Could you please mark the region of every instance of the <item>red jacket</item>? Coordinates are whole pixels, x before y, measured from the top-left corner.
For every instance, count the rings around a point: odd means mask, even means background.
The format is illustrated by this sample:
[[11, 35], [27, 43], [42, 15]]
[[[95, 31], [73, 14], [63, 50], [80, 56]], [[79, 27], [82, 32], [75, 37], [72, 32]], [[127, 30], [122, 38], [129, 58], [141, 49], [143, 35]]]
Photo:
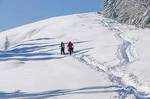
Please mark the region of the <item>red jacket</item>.
[[73, 45], [70, 41], [67, 46], [69, 48], [73, 48]]

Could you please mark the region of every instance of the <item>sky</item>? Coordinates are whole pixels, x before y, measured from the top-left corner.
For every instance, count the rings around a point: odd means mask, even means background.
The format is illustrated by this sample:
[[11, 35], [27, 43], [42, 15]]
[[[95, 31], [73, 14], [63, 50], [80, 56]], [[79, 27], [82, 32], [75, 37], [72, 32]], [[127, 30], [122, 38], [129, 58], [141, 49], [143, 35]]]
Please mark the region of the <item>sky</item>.
[[99, 11], [103, 10], [103, 0], [0, 0], [0, 32], [1, 32], [5, 30], [17, 27], [23, 25], [35, 22], [41, 20], [46, 19], [51, 17], [67, 15], [72, 14], [78, 13], [93, 12]]

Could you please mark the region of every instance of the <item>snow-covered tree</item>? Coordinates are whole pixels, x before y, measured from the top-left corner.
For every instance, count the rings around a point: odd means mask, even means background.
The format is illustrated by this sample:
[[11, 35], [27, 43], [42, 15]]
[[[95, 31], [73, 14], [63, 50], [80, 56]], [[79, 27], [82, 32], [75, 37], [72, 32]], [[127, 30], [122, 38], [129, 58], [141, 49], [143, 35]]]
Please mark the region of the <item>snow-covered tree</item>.
[[132, 24], [143, 27], [150, 27], [150, 0], [104, 0], [104, 8], [105, 6], [104, 16], [110, 18], [115, 19], [120, 22], [130, 24]]

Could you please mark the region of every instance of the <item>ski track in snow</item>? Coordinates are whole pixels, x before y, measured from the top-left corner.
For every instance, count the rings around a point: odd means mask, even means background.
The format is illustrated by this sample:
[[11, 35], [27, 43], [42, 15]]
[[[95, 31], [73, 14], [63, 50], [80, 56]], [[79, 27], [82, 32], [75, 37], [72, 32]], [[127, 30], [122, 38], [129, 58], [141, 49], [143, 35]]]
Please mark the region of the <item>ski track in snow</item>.
[[122, 90], [119, 93], [119, 99], [124, 99], [128, 98], [129, 95], [133, 95], [136, 99], [150, 99], [150, 96], [149, 98], [148, 94], [144, 94], [144, 92], [141, 92], [136, 89], [136, 86], [135, 86], [131, 84], [125, 83], [123, 80], [124, 75], [128, 77], [128, 80], [132, 82], [136, 85], [141, 85], [140, 81], [138, 81], [138, 78], [133, 74], [126, 71], [121, 71], [120, 68], [124, 66], [127, 66], [128, 64], [132, 64], [136, 59], [135, 55], [134, 57], [133, 49], [130, 48], [134, 48], [133, 44], [136, 42], [130, 42], [133, 40], [126, 40], [126, 39], [123, 35], [124, 32], [119, 29], [119, 27], [115, 27], [113, 26], [117, 26], [118, 23], [117, 22], [110, 19], [104, 19], [99, 23], [102, 24], [103, 24], [103, 26], [108, 28], [109, 30], [117, 32], [116, 33], [116, 38], [119, 38], [122, 43], [119, 46], [118, 44], [117, 54], [118, 58], [120, 61], [119, 63], [111, 67], [99, 62], [95, 59], [89, 55], [75, 55], [74, 54], [75, 58], [91, 67], [93, 69], [99, 72], [103, 72], [108, 75], [110, 81], [111, 81], [119, 86], [121, 86]]

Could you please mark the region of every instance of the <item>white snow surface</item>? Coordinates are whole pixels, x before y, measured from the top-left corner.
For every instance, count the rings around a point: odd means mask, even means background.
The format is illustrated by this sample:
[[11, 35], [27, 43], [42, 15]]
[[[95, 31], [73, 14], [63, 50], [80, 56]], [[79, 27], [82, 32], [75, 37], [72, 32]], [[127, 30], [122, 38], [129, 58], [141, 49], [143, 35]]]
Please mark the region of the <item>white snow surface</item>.
[[[120, 24], [113, 20], [105, 18], [101, 15], [94, 12], [91, 13], [85, 13], [51, 18], [30, 24], [6, 31], [0, 33], [0, 78], [0, 90], [1, 92], [0, 97], [3, 99], [10, 99], [14, 98], [25, 99], [84, 99], [82, 98], [91, 99], [146, 99], [150, 98], [150, 78], [149, 76], [150, 72], [149, 68], [150, 62], [150, 47], [148, 46], [150, 41], [150, 29], [140, 29], [133, 26], [126, 25]], [[60, 55], [60, 44], [61, 40], [67, 44], [71, 40], [74, 44], [74, 54], [69, 57], [66, 46], [66, 55]], [[8, 45], [8, 49], [4, 51], [6, 44], [6, 40]]]

